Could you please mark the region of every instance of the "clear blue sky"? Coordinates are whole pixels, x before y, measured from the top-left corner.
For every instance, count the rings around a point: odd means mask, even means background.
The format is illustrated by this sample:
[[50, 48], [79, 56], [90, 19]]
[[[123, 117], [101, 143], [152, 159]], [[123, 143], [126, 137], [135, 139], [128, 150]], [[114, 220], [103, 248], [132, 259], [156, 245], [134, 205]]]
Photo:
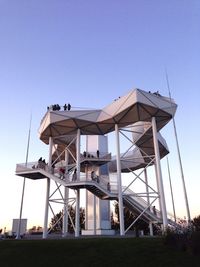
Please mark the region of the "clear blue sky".
[[[117, 97], [136, 87], [141, 89], [155, 91], [159, 90], [161, 94], [168, 95], [165, 77], [165, 67], [168, 71], [172, 95], [178, 105], [176, 120], [186, 182], [192, 217], [200, 213], [200, 201], [199, 196], [200, 180], [198, 168], [200, 164], [199, 124], [200, 106], [199, 108], [200, 60], [199, 50], [200, 44], [200, 0], [54, 0], [0, 0], [0, 86], [1, 92], [0, 103], [1, 111], [0, 116], [1, 128], [0, 135], [2, 146], [0, 157], [1, 170], [0, 217], [0, 228], [10, 224], [12, 219], [19, 216], [22, 181], [20, 177], [15, 176], [15, 164], [25, 162], [28, 129], [31, 111], [33, 116], [29, 160], [36, 160], [42, 155], [47, 155], [47, 147], [39, 140], [37, 131], [41, 120], [49, 104], [70, 102], [74, 107], [84, 107], [101, 108], [110, 103]], [[28, 181], [25, 194], [25, 201], [23, 217], [28, 218], [30, 225], [43, 224], [43, 219], [45, 192], [45, 182]], [[169, 146], [171, 153], [169, 157], [177, 211], [182, 216], [186, 215], [184, 203], [181, 196], [182, 192], [181, 181], [172, 126], [171, 122], [162, 132]], [[165, 174], [166, 191], [168, 192], [167, 178]], [[171, 208], [168, 200], [169, 210]]]

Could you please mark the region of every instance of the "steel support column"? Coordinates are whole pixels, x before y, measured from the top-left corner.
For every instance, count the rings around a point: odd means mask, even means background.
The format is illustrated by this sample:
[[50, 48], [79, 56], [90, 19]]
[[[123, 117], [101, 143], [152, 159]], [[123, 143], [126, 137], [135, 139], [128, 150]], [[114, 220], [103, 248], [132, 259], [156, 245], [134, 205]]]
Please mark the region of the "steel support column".
[[147, 171], [145, 167], [144, 171], [145, 181], [146, 188], [147, 198], [147, 204], [149, 207], [150, 202], [149, 193], [148, 180]]
[[121, 173], [121, 169], [120, 152], [120, 148], [119, 131], [118, 124], [115, 124], [115, 128], [116, 144], [116, 150], [117, 148], [116, 155], [117, 171], [117, 175], [118, 193], [118, 200], [119, 208], [120, 226], [120, 235], [125, 235], [124, 224], [124, 218], [123, 201], [122, 190]]
[[[147, 198], [147, 204], [149, 207], [150, 203], [149, 192], [148, 181], [147, 170], [145, 167], [144, 171], [145, 181], [146, 188]], [[149, 222], [149, 226], [150, 236], [153, 236], [153, 227], [152, 222]]]
[[157, 130], [156, 121], [155, 117], [152, 117], [152, 127], [153, 135], [154, 149], [155, 153], [156, 167], [158, 186], [159, 193], [160, 199], [161, 209], [162, 213], [163, 225], [163, 231], [165, 231], [168, 225], [168, 221], [167, 216], [165, 199], [164, 192], [163, 182], [161, 168], [160, 159], [159, 144], [158, 146]]
[[[79, 237], [80, 233], [80, 189], [77, 189], [76, 196], [76, 213], [75, 224], [76, 222], [75, 235], [77, 237]], [[77, 181], [80, 181], [80, 129], [77, 129], [77, 133], [76, 146], [76, 163], [77, 177]]]
[[156, 162], [154, 162], [154, 166], [156, 177], [157, 190], [158, 194], [158, 201], [160, 213], [161, 220], [163, 217], [162, 216], [162, 212], [161, 203], [159, 190], [158, 185], [159, 183], [157, 171]]
[[[45, 214], [44, 219], [43, 234], [43, 238], [46, 238], [47, 237], [48, 227], [48, 217], [49, 203], [50, 187], [50, 180], [49, 178], [45, 178], [47, 179], [46, 196]], [[49, 137], [49, 155], [48, 166], [49, 170], [51, 170], [52, 158], [53, 139], [52, 137]]]
[[97, 226], [96, 219], [97, 214], [96, 213], [96, 204], [97, 206], [96, 201], [96, 197], [97, 196], [93, 195], [93, 211], [94, 225], [94, 235], [96, 235], [96, 230]]
[[[62, 235], [63, 237], [67, 237], [66, 236], [68, 232], [68, 204], [69, 192], [69, 188], [65, 186], [64, 189], [64, 199], [63, 216], [63, 220]], [[68, 178], [68, 169], [69, 157], [69, 153], [67, 149], [65, 149], [65, 180], [69, 179]]]

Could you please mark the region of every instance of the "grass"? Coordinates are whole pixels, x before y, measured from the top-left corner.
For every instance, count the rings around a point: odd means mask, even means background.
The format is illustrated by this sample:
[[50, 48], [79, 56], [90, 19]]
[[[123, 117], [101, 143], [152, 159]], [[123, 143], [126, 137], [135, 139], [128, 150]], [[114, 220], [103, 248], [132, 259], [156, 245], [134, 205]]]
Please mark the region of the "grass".
[[80, 239], [44, 240], [0, 240], [0, 266], [3, 267], [32, 267], [71, 266], [93, 266], [131, 266], [138, 267], [142, 266], [153, 267], [171, 267], [200, 266], [200, 256], [194, 256], [188, 253], [174, 249], [164, 245], [162, 238], [84, 238]]

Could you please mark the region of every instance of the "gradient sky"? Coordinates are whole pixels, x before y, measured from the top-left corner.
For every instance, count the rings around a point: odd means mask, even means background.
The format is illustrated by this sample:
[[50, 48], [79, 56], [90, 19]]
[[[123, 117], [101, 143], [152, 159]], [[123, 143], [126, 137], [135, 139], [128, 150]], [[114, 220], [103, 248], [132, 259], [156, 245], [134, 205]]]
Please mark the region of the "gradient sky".
[[[18, 218], [20, 205], [23, 178], [15, 176], [15, 164], [25, 162], [28, 130], [31, 112], [33, 117], [32, 122], [29, 161], [35, 161], [41, 156], [47, 157], [48, 153], [47, 146], [39, 140], [37, 130], [48, 105], [58, 103], [62, 105], [66, 102], [70, 102], [73, 107], [82, 107], [101, 108], [108, 104], [121, 95], [136, 87], [149, 91], [158, 91], [164, 95], [168, 95], [165, 74], [165, 67], [168, 72], [172, 96], [178, 105], [177, 113], [175, 118], [176, 122], [188, 196], [192, 217], [200, 214], [200, 201], [199, 196], [200, 180], [198, 168], [200, 164], [199, 150], [200, 152], [199, 136], [200, 94], [199, 90], [200, 78], [200, 57], [199, 53], [200, 41], [200, 0], [55, 0], [0, 0], [0, 87], [1, 91], [0, 104], [1, 111], [0, 116], [1, 127], [0, 136], [2, 142], [0, 160], [1, 167], [0, 218], [0, 229], [5, 226], [10, 227], [13, 218]], [[44, 204], [45, 196], [45, 182], [27, 180], [24, 203], [23, 217], [28, 218], [29, 226], [36, 225], [43, 225]], [[161, 131], [171, 151], [169, 157], [175, 202], [178, 215], [186, 216], [185, 206], [183, 198], [181, 180], [173, 131], [172, 122]], [[164, 181], [167, 199], [169, 195], [168, 177], [165, 170], [163, 170]], [[167, 201], [167, 209], [171, 211], [171, 202]]]

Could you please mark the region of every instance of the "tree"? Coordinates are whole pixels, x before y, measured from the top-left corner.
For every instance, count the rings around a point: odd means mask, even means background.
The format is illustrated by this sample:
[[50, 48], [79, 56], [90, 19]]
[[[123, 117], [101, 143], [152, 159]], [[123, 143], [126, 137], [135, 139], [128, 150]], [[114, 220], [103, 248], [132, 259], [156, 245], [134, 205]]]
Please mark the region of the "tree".
[[[60, 232], [62, 231], [63, 223], [63, 211], [60, 211], [60, 212], [53, 216], [53, 217], [51, 220], [50, 226], [51, 232]], [[71, 205], [68, 206], [68, 211], [70, 216], [68, 216], [68, 230], [71, 234], [72, 233], [74, 232], [74, 228], [73, 225], [74, 223], [75, 226], [75, 207], [74, 207]], [[84, 208], [80, 208], [80, 229], [84, 229], [85, 227], [85, 210]], [[71, 220], [70, 218], [71, 216]], [[73, 224], [71, 223], [73, 222]]]
[[196, 217], [192, 220], [192, 224], [193, 226], [195, 231], [200, 231], [200, 215]]
[[[124, 225], [126, 230], [137, 217], [137, 215], [129, 209], [126, 207], [124, 207]], [[113, 212], [111, 215], [111, 223], [112, 229], [116, 229], [116, 230], [120, 228], [119, 219], [119, 207], [118, 202], [115, 201], [114, 204], [114, 212], [116, 216], [114, 216]], [[137, 233], [139, 230], [143, 230], [145, 234], [149, 232], [148, 224], [144, 221], [140, 219], [138, 219], [131, 227], [129, 230], [136, 230]]]

